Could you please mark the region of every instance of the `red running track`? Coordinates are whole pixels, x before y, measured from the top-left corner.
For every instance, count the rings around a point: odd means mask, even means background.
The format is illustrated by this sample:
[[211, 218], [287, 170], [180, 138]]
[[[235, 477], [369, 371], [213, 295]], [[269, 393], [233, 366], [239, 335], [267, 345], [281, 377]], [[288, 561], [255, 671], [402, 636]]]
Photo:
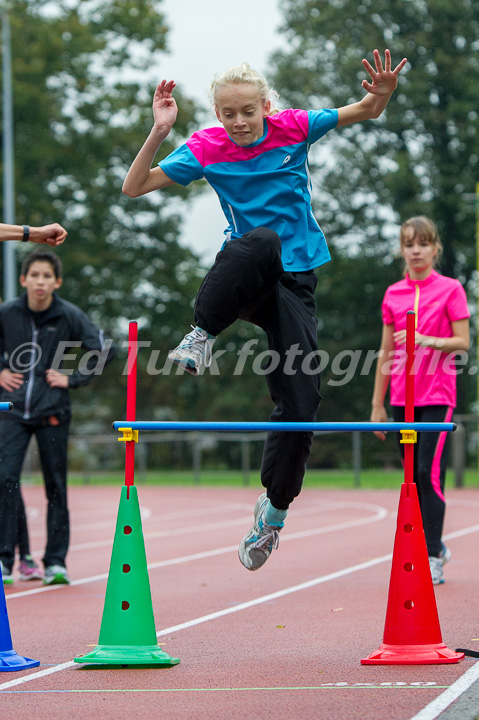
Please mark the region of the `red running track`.
[[[20, 654], [41, 660], [41, 667], [26, 671], [0, 674], [0, 716], [17, 720], [84, 718], [100, 712], [103, 720], [129, 718], [269, 720], [348, 720], [353, 718], [410, 720], [426, 707], [424, 720], [439, 716], [430, 703], [443, 700], [446, 690], [476, 665], [470, 657], [455, 665], [417, 666], [361, 666], [360, 660], [379, 647], [383, 633], [399, 491], [338, 491], [305, 489], [291, 509], [277, 549], [262, 570], [248, 573], [237, 560], [237, 544], [252, 522], [252, 509], [260, 488], [169, 488], [140, 486], [138, 490], [159, 645], [182, 662], [173, 668], [107, 668], [73, 664], [73, 658], [89, 652], [98, 640], [121, 488], [70, 487], [72, 542], [67, 564], [73, 584], [45, 589], [40, 582], [19, 583], [5, 589], [14, 649]], [[477, 560], [479, 490], [449, 490], [445, 537], [454, 557], [445, 569], [446, 583], [435, 590], [443, 638], [447, 646], [479, 649], [479, 578]], [[25, 487], [34, 556], [41, 557], [44, 541], [44, 500], [42, 488]]]

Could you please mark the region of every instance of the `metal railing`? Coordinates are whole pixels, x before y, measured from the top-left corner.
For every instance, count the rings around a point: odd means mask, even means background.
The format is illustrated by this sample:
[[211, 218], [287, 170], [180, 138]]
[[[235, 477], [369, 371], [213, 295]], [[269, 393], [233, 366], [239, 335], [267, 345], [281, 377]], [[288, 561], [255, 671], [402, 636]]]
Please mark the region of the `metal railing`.
[[[249, 485], [252, 472], [251, 461], [251, 444], [266, 440], [266, 432], [192, 432], [173, 432], [142, 433], [141, 440], [137, 446], [137, 469], [139, 483], [145, 482], [148, 468], [148, 456], [147, 443], [174, 443], [187, 441], [191, 448], [192, 482], [197, 485], [201, 483], [204, 453], [213, 450], [219, 442], [239, 443], [240, 447], [240, 465], [243, 485]], [[472, 415], [458, 415], [453, 419], [457, 426], [451, 437], [450, 469], [454, 475], [454, 483], [456, 487], [463, 487], [467, 455], [467, 446], [472, 437], [477, 448], [477, 429], [479, 417]], [[118, 445], [118, 439], [115, 433], [96, 435], [70, 434], [70, 449], [77, 452], [80, 457], [81, 471], [84, 484], [88, 484], [98, 465], [98, 454], [93, 450], [94, 446], [107, 446]], [[353, 478], [353, 487], [361, 488], [362, 458], [362, 432], [352, 430], [350, 449], [351, 466]], [[27, 474], [35, 463], [31, 460], [36, 448], [32, 445], [25, 463]], [[335, 432], [315, 432], [315, 436], [338, 434]], [[474, 426], [474, 433], [468, 428]]]

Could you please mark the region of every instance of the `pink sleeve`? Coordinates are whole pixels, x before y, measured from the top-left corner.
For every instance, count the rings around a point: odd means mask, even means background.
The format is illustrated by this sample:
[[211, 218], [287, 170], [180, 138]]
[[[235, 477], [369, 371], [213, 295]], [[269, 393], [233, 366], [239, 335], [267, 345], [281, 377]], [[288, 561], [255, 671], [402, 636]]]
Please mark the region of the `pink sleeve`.
[[388, 291], [386, 291], [382, 304], [381, 308], [382, 312], [382, 320], [384, 325], [389, 325], [394, 323], [394, 317], [391, 309], [388, 304]]
[[449, 318], [452, 322], [470, 317], [470, 312], [468, 307], [466, 294], [461, 284], [457, 281], [453, 290], [450, 295], [447, 305], [447, 310]]

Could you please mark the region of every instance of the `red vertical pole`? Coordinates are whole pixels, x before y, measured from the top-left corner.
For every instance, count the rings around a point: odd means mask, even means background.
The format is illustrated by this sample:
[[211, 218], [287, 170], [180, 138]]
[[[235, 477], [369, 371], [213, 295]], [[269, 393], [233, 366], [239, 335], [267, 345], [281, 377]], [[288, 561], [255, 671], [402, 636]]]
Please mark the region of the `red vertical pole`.
[[[136, 417], [136, 401], [137, 379], [137, 353], [138, 327], [137, 322], [130, 322], [129, 327], [128, 350], [127, 373], [127, 396], [126, 421], [135, 421]], [[128, 488], [134, 484], [135, 454], [135, 440], [125, 442], [125, 449], [126, 453], [125, 462], [125, 484]]]
[[[412, 311], [408, 311], [406, 321], [406, 363], [405, 386], [405, 422], [414, 422], [414, 383], [415, 379], [414, 372], [415, 330], [415, 313]], [[414, 451], [415, 443], [405, 443], [404, 448], [404, 457], [405, 483], [414, 483]]]

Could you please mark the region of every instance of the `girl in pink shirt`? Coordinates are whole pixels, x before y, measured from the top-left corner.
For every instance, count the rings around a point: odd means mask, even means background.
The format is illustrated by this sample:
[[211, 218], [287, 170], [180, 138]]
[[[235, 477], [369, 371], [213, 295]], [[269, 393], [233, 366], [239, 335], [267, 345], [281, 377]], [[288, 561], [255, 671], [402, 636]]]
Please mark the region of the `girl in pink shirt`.
[[[395, 422], [404, 421], [405, 389], [404, 369], [405, 365], [406, 315], [412, 309], [416, 315], [415, 352], [414, 370], [415, 376], [415, 422], [450, 422], [456, 402], [456, 354], [469, 349], [469, 313], [464, 287], [456, 280], [440, 275], [434, 268], [443, 250], [435, 224], [423, 216], [409, 219], [401, 226], [400, 237], [401, 254], [405, 263], [405, 278], [386, 289], [382, 306], [383, 326], [380, 354], [377, 364], [372, 404], [371, 422], [382, 422], [388, 419], [384, 403], [387, 390], [390, 385], [390, 402]], [[433, 584], [444, 583], [443, 566], [450, 558], [450, 551], [442, 542], [445, 507], [444, 489], [449, 445], [449, 433], [419, 433], [415, 451], [415, 477], [421, 509]], [[384, 440], [386, 432], [374, 432], [379, 439]]]

